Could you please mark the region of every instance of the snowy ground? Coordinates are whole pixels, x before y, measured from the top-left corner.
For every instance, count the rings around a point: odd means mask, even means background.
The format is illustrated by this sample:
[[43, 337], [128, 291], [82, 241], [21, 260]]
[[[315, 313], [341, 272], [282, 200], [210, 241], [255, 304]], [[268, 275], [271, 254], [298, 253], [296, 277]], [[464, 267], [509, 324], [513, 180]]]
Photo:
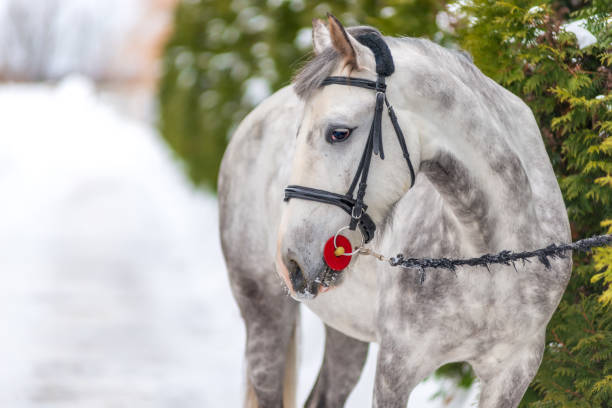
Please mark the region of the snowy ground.
[[[41, 85], [7, 85], [0, 87], [0, 288], [0, 406], [16, 408], [37, 407], [239, 407], [244, 382], [242, 352], [244, 333], [239, 313], [230, 294], [218, 241], [216, 200], [211, 195], [193, 190], [183, 175], [181, 169], [152, 127], [119, 114], [114, 107], [100, 100], [88, 80], [70, 77], [56, 87]], [[459, 392], [446, 406], [441, 399], [429, 402], [429, 397], [440, 387], [438, 381], [428, 380], [413, 393], [410, 407], [469, 407], [477, 390]], [[316, 317], [304, 311], [301, 347], [322, 356], [323, 329]], [[370, 406], [376, 348], [372, 349], [363, 378], [348, 403], [349, 408]], [[321, 361], [301, 359], [299, 399], [304, 401]]]

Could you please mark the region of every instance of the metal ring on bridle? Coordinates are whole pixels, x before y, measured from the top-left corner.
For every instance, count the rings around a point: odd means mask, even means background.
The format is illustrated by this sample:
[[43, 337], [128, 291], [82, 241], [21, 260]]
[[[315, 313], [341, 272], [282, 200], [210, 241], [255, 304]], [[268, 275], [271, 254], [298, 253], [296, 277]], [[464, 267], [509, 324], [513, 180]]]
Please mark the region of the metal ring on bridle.
[[[347, 253], [342, 254], [342, 256], [351, 256], [356, 254], [360, 252], [361, 248], [363, 248], [365, 241], [363, 233], [359, 229], [361, 236], [361, 245], [355, 248], [353, 252]], [[348, 225], [339, 229], [334, 236], [333, 245], [334, 243], [334, 249], [338, 248], [336, 241], [337, 236], [344, 230], [349, 229]]]

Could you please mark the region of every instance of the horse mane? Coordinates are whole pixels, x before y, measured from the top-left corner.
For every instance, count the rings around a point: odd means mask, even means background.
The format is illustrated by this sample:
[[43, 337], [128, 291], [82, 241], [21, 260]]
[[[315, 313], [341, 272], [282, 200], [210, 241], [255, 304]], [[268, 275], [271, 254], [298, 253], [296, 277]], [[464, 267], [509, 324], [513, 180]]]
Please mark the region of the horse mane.
[[[424, 55], [440, 58], [446, 54], [446, 57], [450, 56], [457, 59], [459, 63], [464, 69], [469, 71], [473, 70], [478, 71], [473, 64], [470, 54], [462, 50], [453, 50], [444, 48], [428, 40], [408, 37], [387, 37], [382, 35], [376, 28], [369, 26], [356, 26], [346, 28], [349, 34], [356, 38], [362, 36], [378, 36], [391, 46], [409, 46]], [[324, 79], [332, 74], [340, 61], [340, 55], [334, 48], [329, 47], [313, 57], [297, 72], [293, 79], [293, 86], [295, 91], [300, 98], [305, 99], [315, 90], [320, 87]]]

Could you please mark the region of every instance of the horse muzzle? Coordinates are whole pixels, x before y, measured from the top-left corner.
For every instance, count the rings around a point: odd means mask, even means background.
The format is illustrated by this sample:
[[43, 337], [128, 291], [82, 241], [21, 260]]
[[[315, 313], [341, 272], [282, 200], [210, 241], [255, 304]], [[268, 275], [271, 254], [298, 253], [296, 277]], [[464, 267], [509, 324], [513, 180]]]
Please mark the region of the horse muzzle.
[[279, 253], [277, 253], [277, 271], [285, 283], [292, 297], [298, 300], [305, 300], [312, 299], [320, 293], [326, 292], [341, 282], [342, 275], [342, 271], [334, 271], [326, 264], [321, 256], [318, 262], [312, 262], [306, 259], [300, 252], [290, 249], [283, 249], [279, 248]]

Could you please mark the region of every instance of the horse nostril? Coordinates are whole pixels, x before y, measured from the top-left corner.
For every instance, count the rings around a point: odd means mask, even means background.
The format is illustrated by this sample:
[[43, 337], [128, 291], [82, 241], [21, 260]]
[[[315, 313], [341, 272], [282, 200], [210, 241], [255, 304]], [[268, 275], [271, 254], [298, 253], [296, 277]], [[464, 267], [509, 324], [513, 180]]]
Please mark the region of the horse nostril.
[[313, 297], [317, 295], [319, 285], [316, 280], [309, 281], [306, 275], [297, 262], [293, 260], [289, 260], [288, 270], [291, 283], [295, 292], [303, 295], [307, 295]]
[[307, 287], [307, 282], [305, 278], [302, 270], [297, 262], [293, 260], [290, 260], [288, 265], [289, 277], [291, 281], [294, 291], [299, 292], [303, 292]]

